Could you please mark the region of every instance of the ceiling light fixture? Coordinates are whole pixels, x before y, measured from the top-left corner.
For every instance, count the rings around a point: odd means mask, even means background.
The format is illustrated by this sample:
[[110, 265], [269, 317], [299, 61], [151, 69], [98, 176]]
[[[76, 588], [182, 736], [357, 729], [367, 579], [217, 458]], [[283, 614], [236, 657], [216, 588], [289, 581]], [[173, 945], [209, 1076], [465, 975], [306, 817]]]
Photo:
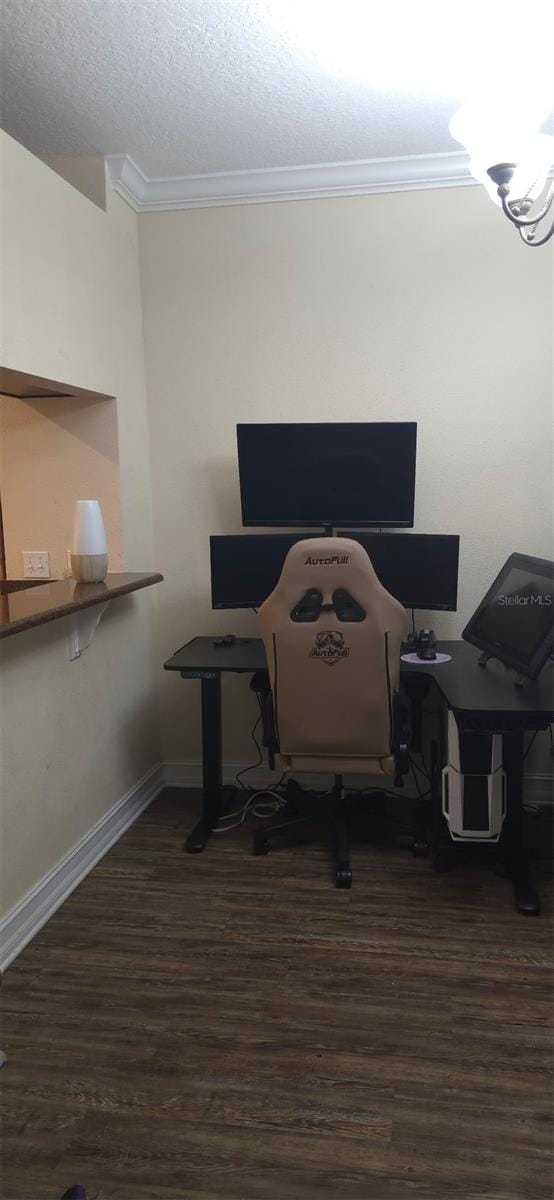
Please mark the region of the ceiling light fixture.
[[461, 106], [450, 122], [450, 134], [469, 151], [471, 173], [483, 184], [528, 245], [541, 246], [554, 234], [554, 224], [543, 234], [538, 227], [550, 211], [554, 198], [554, 184], [549, 187], [549, 176], [554, 157], [554, 139], [539, 131], [552, 107], [552, 50], [554, 27], [552, 0], [533, 0], [533, 22], [523, 20], [520, 0], [463, 0], [454, 26], [452, 4], [441, 0], [390, 0], [388, 5], [379, 0], [248, 0], [272, 30], [276, 40], [303, 69], [325, 71], [329, 76], [364, 88], [453, 102]]
[[554, 235], [554, 219], [546, 230], [544, 224], [554, 201], [554, 183], [548, 179], [554, 160], [554, 138], [544, 133], [536, 132], [544, 115], [544, 108], [540, 114], [536, 106], [529, 105], [527, 113], [506, 108], [496, 110], [475, 101], [463, 105], [454, 115], [449, 126], [452, 136], [466, 148], [470, 157], [469, 167], [473, 176], [484, 185], [494, 201], [499, 205], [510, 222], [516, 226], [524, 243], [535, 248], [544, 244]]

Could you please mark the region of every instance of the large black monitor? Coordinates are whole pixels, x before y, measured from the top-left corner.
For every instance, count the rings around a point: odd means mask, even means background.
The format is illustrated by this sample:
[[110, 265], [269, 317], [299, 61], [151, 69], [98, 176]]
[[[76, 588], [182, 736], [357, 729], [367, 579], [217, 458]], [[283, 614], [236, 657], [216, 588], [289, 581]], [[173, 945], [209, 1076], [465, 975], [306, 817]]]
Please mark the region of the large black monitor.
[[[349, 536], [366, 546], [381, 582], [406, 608], [455, 610], [457, 601], [458, 556], [459, 538], [453, 535], [373, 534], [348, 531], [340, 536]], [[214, 609], [237, 608], [258, 608], [271, 592], [278, 581], [286, 554], [295, 541], [314, 535], [292, 534], [250, 534], [210, 537], [212, 604]]]
[[210, 545], [212, 604], [213, 609], [238, 608], [256, 608], [260, 606], [277, 584], [286, 555], [293, 544], [303, 537], [312, 537], [314, 534], [278, 534], [210, 536]]
[[552, 561], [514, 553], [507, 560], [462, 633], [463, 638], [522, 674], [532, 678], [537, 676], [554, 648], [554, 565]]
[[385, 588], [407, 608], [444, 611], [456, 611], [457, 599], [459, 548], [459, 535], [361, 533], [353, 530], [343, 530], [337, 535], [355, 539], [366, 549], [378, 577]]
[[412, 527], [414, 518], [414, 508], [417, 426], [415, 422], [239, 424], [237, 428], [238, 455], [243, 526], [328, 526], [347, 525]]

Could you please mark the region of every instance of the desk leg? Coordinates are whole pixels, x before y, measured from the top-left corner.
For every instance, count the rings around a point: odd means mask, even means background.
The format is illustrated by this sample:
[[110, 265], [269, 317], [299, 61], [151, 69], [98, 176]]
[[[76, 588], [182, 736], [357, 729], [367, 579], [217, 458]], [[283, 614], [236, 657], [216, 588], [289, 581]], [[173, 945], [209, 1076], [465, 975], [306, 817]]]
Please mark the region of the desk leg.
[[203, 851], [212, 830], [222, 814], [222, 757], [221, 734], [222, 729], [221, 702], [221, 677], [219, 673], [201, 679], [202, 740], [202, 815], [199, 821], [186, 840], [184, 849], [189, 853], [198, 853]]
[[526, 915], [537, 915], [540, 911], [540, 900], [531, 880], [523, 846], [523, 733], [503, 735], [503, 764], [507, 777], [507, 813], [502, 838], [502, 847], [504, 852], [507, 871], [512, 880], [515, 903], [517, 911]]

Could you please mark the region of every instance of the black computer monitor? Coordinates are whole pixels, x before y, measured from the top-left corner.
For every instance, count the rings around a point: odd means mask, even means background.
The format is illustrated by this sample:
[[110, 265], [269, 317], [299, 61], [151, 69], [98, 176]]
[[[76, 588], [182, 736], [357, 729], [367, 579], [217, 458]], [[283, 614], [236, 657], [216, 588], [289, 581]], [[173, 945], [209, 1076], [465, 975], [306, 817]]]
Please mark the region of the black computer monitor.
[[217, 535], [210, 537], [212, 607], [216, 609], [237, 608], [258, 608], [270, 594], [278, 581], [286, 555], [291, 547], [299, 540], [314, 534]]
[[394, 534], [362, 533], [356, 530], [342, 530], [337, 535], [355, 539], [366, 549], [378, 577], [385, 588], [407, 608], [446, 611], [456, 611], [457, 601], [459, 535]]
[[[459, 537], [453, 535], [377, 534], [343, 531], [340, 536], [352, 537], [367, 549], [381, 583], [407, 608], [456, 611]], [[219, 535], [210, 537], [212, 604], [213, 609], [238, 608], [258, 608], [272, 591], [278, 581], [286, 555], [294, 542], [314, 535], [309, 533], [287, 534], [265, 534]]]
[[243, 424], [237, 425], [237, 439], [243, 526], [311, 526], [364, 525], [412, 527], [414, 518], [414, 506], [417, 426], [415, 422]]

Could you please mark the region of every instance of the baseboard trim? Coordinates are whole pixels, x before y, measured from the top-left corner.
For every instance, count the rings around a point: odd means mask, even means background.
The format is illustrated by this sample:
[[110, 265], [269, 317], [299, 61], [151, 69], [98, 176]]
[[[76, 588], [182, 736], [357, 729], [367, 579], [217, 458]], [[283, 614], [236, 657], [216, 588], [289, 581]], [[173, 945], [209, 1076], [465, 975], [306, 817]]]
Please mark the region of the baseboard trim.
[[160, 792], [164, 785], [164, 767], [159, 764], [146, 773], [48, 874], [0, 921], [0, 972], [5, 970], [99, 861]]

